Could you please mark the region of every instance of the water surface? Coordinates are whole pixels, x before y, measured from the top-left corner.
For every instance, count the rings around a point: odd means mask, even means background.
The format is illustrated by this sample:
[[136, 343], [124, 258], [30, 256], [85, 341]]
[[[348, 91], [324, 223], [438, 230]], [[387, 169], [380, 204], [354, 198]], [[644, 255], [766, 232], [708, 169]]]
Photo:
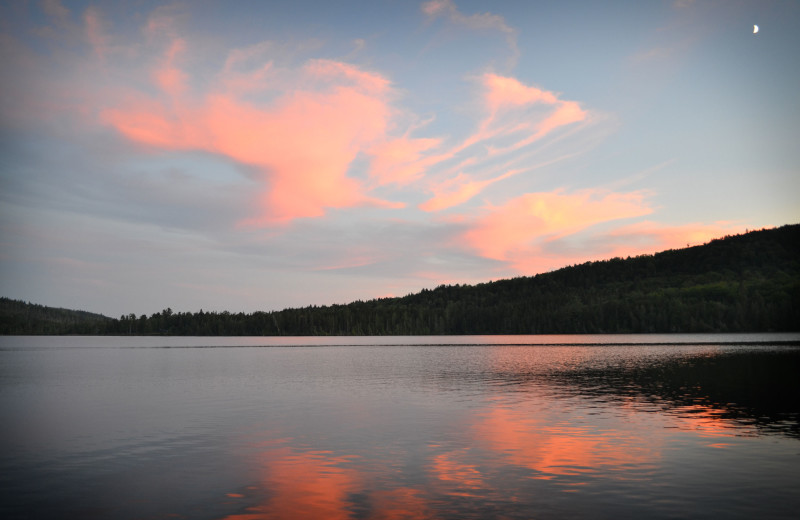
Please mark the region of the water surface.
[[720, 518], [793, 518], [800, 506], [797, 488], [800, 477], [800, 335], [729, 335], [514, 336], [275, 338], [51, 337], [0, 337], [0, 518], [226, 519], [337, 518]]

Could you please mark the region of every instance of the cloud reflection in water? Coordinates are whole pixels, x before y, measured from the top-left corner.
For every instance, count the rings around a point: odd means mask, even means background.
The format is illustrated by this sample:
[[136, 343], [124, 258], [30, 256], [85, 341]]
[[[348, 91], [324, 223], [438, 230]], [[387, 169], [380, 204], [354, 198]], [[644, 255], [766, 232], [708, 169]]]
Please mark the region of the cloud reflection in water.
[[[775, 360], [763, 356], [747, 361], [749, 378], [740, 373], [743, 359], [708, 352], [670, 355], [640, 348], [640, 359], [630, 362], [629, 352], [619, 354], [624, 363], [597, 364], [599, 351], [570, 348], [561, 363], [541, 363], [542, 349], [495, 348], [490, 370], [482, 359], [479, 372], [470, 363], [428, 372], [439, 391], [455, 380], [482, 389], [481, 403], [470, 409], [443, 442], [429, 442], [422, 454], [410, 451], [395, 454], [401, 461], [384, 461], [376, 438], [356, 448], [338, 449], [323, 442], [318, 447], [288, 440], [261, 453], [262, 480], [257, 486], [262, 492], [260, 502], [225, 520], [304, 518], [476, 518], [502, 515], [508, 518], [524, 518], [538, 511], [558, 511], [553, 497], [564, 492], [575, 493], [577, 510], [611, 489], [629, 498], [627, 506], [645, 506], [652, 497], [642, 491], [642, 484], [658, 484], [669, 471], [678, 446], [683, 456], [708, 457], [707, 451], [733, 448], [762, 431], [770, 416], [749, 386], [761, 386], [760, 376], [771, 373], [761, 365]], [[733, 371], [738, 384], [727, 388], [718, 373]], [[791, 437], [796, 430], [792, 424], [781, 433]], [[614, 359], [605, 348], [604, 363]], [[555, 348], [544, 357], [557, 355]]]

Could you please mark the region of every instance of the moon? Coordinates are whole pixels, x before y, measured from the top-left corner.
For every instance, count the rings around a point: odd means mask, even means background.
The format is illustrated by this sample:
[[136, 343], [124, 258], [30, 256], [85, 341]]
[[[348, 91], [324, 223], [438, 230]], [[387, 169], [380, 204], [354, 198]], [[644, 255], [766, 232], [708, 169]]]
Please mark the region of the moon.
[[753, 34], [755, 34], [759, 32], [759, 28], [758, 25], [754, 25], [753, 28]]

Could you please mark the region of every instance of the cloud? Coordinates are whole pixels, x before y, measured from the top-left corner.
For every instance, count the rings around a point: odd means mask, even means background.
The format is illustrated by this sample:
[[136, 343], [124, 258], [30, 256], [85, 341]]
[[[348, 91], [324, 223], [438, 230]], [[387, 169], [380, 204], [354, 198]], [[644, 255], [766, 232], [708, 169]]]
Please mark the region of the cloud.
[[84, 13], [85, 32], [87, 40], [91, 46], [95, 55], [101, 60], [105, 60], [109, 45], [109, 38], [104, 29], [102, 20], [99, 11], [93, 7], [88, 7]]
[[187, 26], [190, 19], [190, 11], [185, 4], [176, 2], [157, 6], [147, 16], [145, 25], [140, 29], [148, 42], [152, 43], [165, 39], [172, 40], [178, 37], [180, 31]]
[[44, 0], [42, 3], [42, 11], [49, 16], [60, 22], [67, 20], [70, 14], [69, 10], [61, 4], [60, 0]]
[[441, 15], [447, 15], [457, 11], [454, 3], [450, 0], [432, 0], [422, 4], [421, 9], [427, 15], [433, 17]]
[[348, 168], [358, 155], [384, 139], [392, 113], [388, 100], [390, 82], [383, 77], [348, 64], [327, 60], [311, 60], [299, 71], [294, 71], [298, 79], [294, 89], [286, 91], [271, 103], [264, 105], [243, 100], [236, 92], [213, 91], [196, 100], [184, 94], [183, 73], [171, 64], [184, 47], [181, 40], [175, 40], [166, 53], [165, 64], [154, 73], [160, 87], [174, 98], [170, 102], [141, 95], [132, 96], [119, 106], [105, 110], [101, 118], [131, 140], [170, 150], [201, 150], [224, 155], [238, 162], [259, 168], [266, 188], [260, 197], [261, 213], [244, 223], [254, 225], [284, 222], [297, 218], [323, 216], [326, 209], [370, 205], [395, 208], [400, 206], [368, 196], [361, 182], [348, 176]]
[[631, 256], [669, 249], [677, 249], [706, 243], [715, 238], [745, 232], [743, 226], [729, 222], [720, 222], [711, 224], [693, 223], [678, 225], [663, 224], [651, 221], [644, 221], [624, 226], [597, 238], [603, 241], [615, 256]]
[[515, 268], [522, 271], [541, 264], [536, 252], [541, 252], [542, 243], [575, 233], [599, 223], [641, 216], [651, 213], [652, 209], [645, 203], [646, 194], [642, 192], [616, 193], [598, 190], [587, 189], [569, 193], [559, 190], [553, 192], [529, 193], [512, 199], [502, 206], [487, 208], [485, 213], [477, 218], [470, 229], [463, 234], [463, 240], [482, 257], [510, 263]]
[[499, 261], [521, 274], [534, 274], [573, 264], [597, 260], [638, 255], [702, 244], [714, 238], [744, 232], [743, 226], [725, 222], [710, 224], [695, 223], [674, 225], [645, 221], [619, 225], [617, 222], [651, 214], [652, 210], [647, 201], [648, 193], [640, 191], [621, 193], [588, 189], [570, 193], [560, 190], [547, 193], [533, 193], [520, 196], [497, 208], [487, 208], [485, 214], [473, 220], [461, 236], [462, 240], [482, 257]]
[[525, 170], [519, 169], [509, 171], [497, 177], [481, 181], [474, 180], [463, 174], [460, 174], [454, 178], [450, 179], [439, 185], [432, 188], [435, 196], [418, 206], [421, 210], [430, 212], [438, 211], [459, 205], [471, 199], [480, 193], [488, 186], [494, 183], [520, 173]]
[[477, 181], [469, 179], [464, 174], [460, 174], [456, 177], [448, 180], [440, 185], [433, 188], [434, 193], [434, 197], [419, 205], [420, 209], [427, 212], [438, 211], [452, 207], [463, 203], [469, 200], [481, 192], [484, 188], [499, 179], [492, 179], [484, 181]]
[[173, 96], [178, 96], [184, 92], [186, 88], [186, 81], [188, 77], [184, 72], [175, 65], [175, 61], [180, 54], [184, 52], [187, 43], [182, 39], [178, 38], [174, 40], [165, 54], [162, 64], [153, 72], [155, 81], [163, 91]]
[[[524, 85], [514, 78], [501, 77], [494, 74], [485, 74], [483, 80], [486, 90], [486, 103], [491, 113], [483, 126], [499, 126], [503, 129], [497, 133], [501, 134], [520, 133], [524, 136], [516, 140], [513, 144], [504, 146], [490, 146], [489, 150], [493, 155], [515, 151], [539, 140], [560, 127], [586, 120], [589, 114], [575, 101], [560, 100], [555, 93]], [[544, 117], [533, 111], [542, 105], [555, 106], [554, 110]], [[538, 123], [531, 123], [538, 117]]]
[[573, 123], [582, 121], [587, 117], [587, 113], [580, 108], [579, 104], [573, 101], [565, 101], [560, 104], [557, 110], [537, 126], [537, 135], [544, 135], [557, 128], [563, 126]]
[[525, 85], [515, 78], [501, 76], [491, 73], [486, 73], [482, 79], [486, 90], [485, 99], [491, 115], [493, 115], [501, 108], [511, 106], [521, 106], [539, 102], [547, 104], [554, 104], [558, 102], [556, 95], [551, 92], [541, 90], [535, 87]]
[[264, 61], [260, 59], [254, 67], [250, 62], [263, 55], [267, 56], [266, 51], [270, 48], [269, 41], [261, 44], [244, 49], [235, 49], [229, 53], [222, 71], [219, 75], [218, 81], [224, 91], [241, 95], [265, 90], [269, 88], [269, 76], [273, 70], [274, 62], [270, 60]]
[[434, 19], [441, 16], [453, 24], [460, 25], [475, 30], [492, 30], [497, 31], [505, 35], [507, 44], [512, 54], [509, 64], [510, 67], [517, 61], [520, 54], [517, 43], [517, 31], [509, 26], [503, 17], [492, 13], [485, 13], [466, 15], [460, 12], [452, 0], [432, 0], [422, 4], [421, 9], [429, 18]]
[[[267, 226], [289, 222], [295, 219], [325, 216], [329, 210], [365, 206], [398, 209], [407, 204], [386, 198], [428, 192], [431, 198], [417, 207], [425, 211], [442, 211], [472, 199], [487, 187], [524, 169], [516, 165], [498, 165], [492, 161], [504, 154], [519, 150], [564, 126], [588, 117], [575, 101], [561, 100], [558, 94], [522, 82], [517, 79], [492, 73], [481, 76], [477, 104], [486, 111], [472, 133], [448, 145], [450, 138], [439, 135], [411, 135], [427, 125], [404, 127], [404, 122], [419, 119], [396, 105], [400, 94], [388, 77], [355, 64], [329, 59], [309, 59], [297, 65], [296, 54], [309, 50], [301, 45], [290, 46], [267, 42], [231, 50], [221, 57], [217, 73], [187, 68], [197, 60], [192, 54], [199, 47], [180, 36], [174, 11], [159, 7], [146, 20], [142, 33], [148, 41], [125, 59], [135, 65], [122, 73], [118, 64], [104, 63], [109, 83], [104, 86], [100, 119], [131, 141], [166, 151], [202, 151], [221, 155], [257, 171], [262, 189], [252, 197], [260, 209], [242, 225]], [[91, 8], [85, 12], [86, 29], [97, 55], [103, 57], [116, 48], [103, 30], [98, 10]], [[471, 26], [506, 27], [501, 18], [488, 15], [464, 16], [450, 1], [437, 8], [447, 10], [454, 19]], [[136, 82], [142, 78], [151, 80], [149, 85]], [[414, 188], [399, 193], [396, 188]], [[142, 62], [147, 74], [140, 75]]]
[[425, 173], [427, 168], [434, 164], [438, 159], [434, 157], [423, 158], [423, 153], [441, 146], [442, 138], [410, 138], [404, 135], [403, 137], [389, 140], [379, 143], [372, 147], [369, 152], [373, 157], [370, 172], [370, 176], [382, 184], [393, 183], [403, 185], [419, 179]]
[[[484, 89], [484, 101], [488, 111], [488, 115], [481, 125], [477, 138], [481, 140], [498, 135], [503, 136], [515, 133], [529, 134], [513, 145], [502, 148], [492, 147], [493, 153], [513, 151], [542, 138], [559, 127], [584, 120], [589, 116], [576, 101], [561, 100], [556, 93], [542, 90], [536, 87], [525, 85], [515, 78], [501, 76], [491, 73], [486, 73], [481, 78]], [[541, 111], [547, 107], [555, 107], [550, 113]]]
[[366, 41], [361, 38], [357, 38], [352, 41], [353, 46], [353, 50], [347, 55], [351, 57], [354, 56], [363, 50], [366, 46]]
[[346, 79], [356, 86], [370, 93], [380, 95], [388, 93], [391, 84], [389, 80], [376, 73], [364, 71], [350, 64], [331, 60], [321, 59], [315, 59], [306, 64], [304, 70], [308, 74], [319, 79], [335, 82], [342, 79]]
[[[511, 168], [512, 164], [531, 161], [531, 156], [512, 156], [508, 162], [500, 167], [502, 174], [497, 175], [498, 168], [494, 161], [499, 157], [516, 152], [544, 138], [561, 127], [586, 120], [590, 114], [574, 101], [561, 100], [556, 93], [525, 84], [514, 78], [488, 73], [481, 76], [482, 98], [487, 114], [479, 124], [478, 129], [459, 144], [430, 159], [432, 164], [447, 161], [470, 149], [468, 157], [455, 168], [455, 172], [444, 180], [432, 181], [427, 186], [434, 196], [418, 207], [425, 211], [438, 211], [459, 205], [473, 198], [490, 185], [533, 168], [529, 167]], [[463, 168], [489, 173], [492, 177], [481, 179], [464, 173]], [[485, 144], [485, 153], [477, 149], [478, 144]]]

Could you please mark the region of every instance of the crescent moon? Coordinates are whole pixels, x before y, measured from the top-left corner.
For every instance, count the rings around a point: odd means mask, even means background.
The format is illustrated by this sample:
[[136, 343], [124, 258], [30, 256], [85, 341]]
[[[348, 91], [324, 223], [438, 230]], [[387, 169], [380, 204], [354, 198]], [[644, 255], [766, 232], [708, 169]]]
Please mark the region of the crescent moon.
[[753, 28], [753, 34], [755, 34], [759, 32], [759, 28], [758, 25], [754, 25]]

